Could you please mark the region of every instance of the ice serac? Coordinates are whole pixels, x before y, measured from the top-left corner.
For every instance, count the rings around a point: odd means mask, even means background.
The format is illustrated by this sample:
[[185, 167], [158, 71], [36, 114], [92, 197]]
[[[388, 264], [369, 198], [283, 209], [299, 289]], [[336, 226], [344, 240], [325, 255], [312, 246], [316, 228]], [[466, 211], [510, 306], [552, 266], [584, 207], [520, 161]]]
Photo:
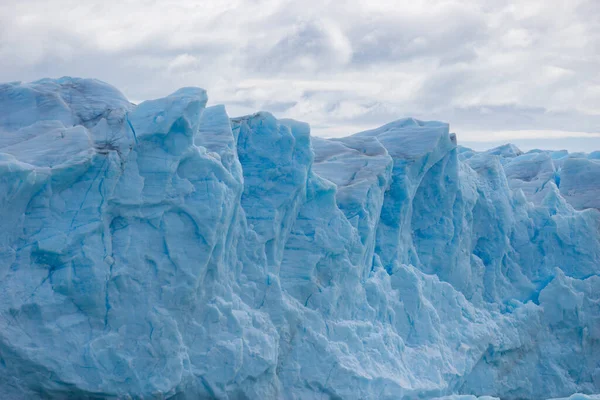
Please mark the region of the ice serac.
[[447, 155], [454, 145], [453, 141], [448, 133], [448, 125], [436, 122], [424, 122], [411, 119], [407, 119], [394, 122], [377, 129], [356, 134], [359, 137], [373, 137], [378, 139], [387, 150], [394, 161], [392, 173], [393, 177], [389, 190], [390, 194], [384, 199], [377, 234], [377, 253], [384, 267], [390, 269], [394, 262], [405, 263], [418, 263], [418, 257], [411, 240], [412, 230], [410, 221], [413, 214], [413, 205], [412, 200], [419, 186], [421, 180], [431, 168]]
[[336, 204], [359, 235], [361, 251], [359, 264], [360, 274], [363, 279], [367, 278], [372, 268], [376, 239], [376, 229], [379, 221], [384, 199], [384, 195], [390, 185], [392, 176], [393, 160], [385, 148], [377, 138], [364, 138], [357, 136], [352, 136], [346, 138], [326, 140], [316, 137], [311, 140], [316, 153], [316, 158], [313, 165], [313, 172], [335, 184], [336, 188], [335, 197]]
[[524, 153], [511, 144], [482, 153], [460, 147], [446, 123], [401, 119], [380, 128], [337, 139], [312, 138], [307, 124], [263, 113], [231, 119], [223, 106], [208, 106], [204, 90], [186, 87], [164, 98], [133, 105], [116, 89], [96, 80], [63, 78], [0, 85], [0, 397], [14, 399], [51, 398], [296, 399], [532, 399], [551, 398], [594, 399], [600, 388], [600, 214], [597, 203], [600, 180], [597, 155], [539, 150]]

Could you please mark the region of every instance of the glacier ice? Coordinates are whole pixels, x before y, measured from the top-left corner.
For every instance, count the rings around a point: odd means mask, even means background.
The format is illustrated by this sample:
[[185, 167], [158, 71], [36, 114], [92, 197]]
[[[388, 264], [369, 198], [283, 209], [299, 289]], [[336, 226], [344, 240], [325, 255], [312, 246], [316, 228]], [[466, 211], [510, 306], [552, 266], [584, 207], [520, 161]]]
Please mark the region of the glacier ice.
[[414, 398], [485, 399], [596, 398], [585, 394], [600, 393], [600, 156], [536, 150], [524, 153], [511, 144], [480, 153], [460, 146], [447, 124], [406, 119], [340, 139], [311, 138], [309, 125], [263, 113], [231, 119], [223, 106], [207, 106], [206, 91], [186, 87], [164, 98], [133, 105], [115, 88], [96, 80], [63, 78], [0, 84], [0, 397], [14, 399], [46, 398], [301, 399], [410, 399]]

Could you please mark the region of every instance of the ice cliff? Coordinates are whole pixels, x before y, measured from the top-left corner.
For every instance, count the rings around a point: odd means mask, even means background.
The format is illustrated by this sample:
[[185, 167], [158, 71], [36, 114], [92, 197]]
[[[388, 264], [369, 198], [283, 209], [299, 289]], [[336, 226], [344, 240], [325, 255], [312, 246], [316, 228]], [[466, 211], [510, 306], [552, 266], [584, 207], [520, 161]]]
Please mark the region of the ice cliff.
[[230, 120], [223, 106], [206, 107], [207, 97], [202, 89], [184, 88], [167, 97], [133, 105], [115, 88], [98, 81], [65, 78], [0, 85], [0, 398], [265, 399], [395, 399], [490, 396], [506, 399], [536, 399], [600, 393], [600, 156], [544, 151], [523, 152], [511, 145], [480, 153], [459, 146], [447, 124], [406, 119], [337, 140], [311, 137], [307, 123], [276, 119], [266, 112]]

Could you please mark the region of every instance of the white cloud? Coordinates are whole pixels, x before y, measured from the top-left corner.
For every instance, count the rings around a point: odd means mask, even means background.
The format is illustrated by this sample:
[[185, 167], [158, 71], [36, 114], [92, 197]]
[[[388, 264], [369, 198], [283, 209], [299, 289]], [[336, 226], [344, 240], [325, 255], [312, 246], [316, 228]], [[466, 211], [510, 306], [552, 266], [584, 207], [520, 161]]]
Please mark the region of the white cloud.
[[600, 138], [600, 133], [579, 132], [573, 131], [549, 130], [492, 130], [494, 131], [480, 132], [482, 131], [473, 132], [465, 131], [461, 133], [461, 140], [472, 142], [495, 142], [503, 140], [510, 141], [528, 139], [536, 139], [543, 143], [542, 141], [548, 139], [571, 138]]
[[278, 116], [298, 118], [311, 123], [316, 134], [341, 135], [410, 115], [425, 119], [444, 119], [460, 133], [461, 128], [480, 141], [508, 139], [532, 131], [551, 131], [565, 139], [574, 133], [600, 133], [600, 7], [597, 0], [553, 0], [551, 6], [544, 0], [414, 0], [400, 5], [396, 0], [212, 0], [201, 2], [190, 0], [167, 1], [133, 0], [25, 0], [0, 3], [0, 81], [32, 80], [47, 76], [71, 75], [100, 78], [120, 88], [130, 99], [138, 100], [166, 95], [181, 86], [201, 86], [208, 90], [211, 103], [224, 102], [233, 115], [267, 108]]

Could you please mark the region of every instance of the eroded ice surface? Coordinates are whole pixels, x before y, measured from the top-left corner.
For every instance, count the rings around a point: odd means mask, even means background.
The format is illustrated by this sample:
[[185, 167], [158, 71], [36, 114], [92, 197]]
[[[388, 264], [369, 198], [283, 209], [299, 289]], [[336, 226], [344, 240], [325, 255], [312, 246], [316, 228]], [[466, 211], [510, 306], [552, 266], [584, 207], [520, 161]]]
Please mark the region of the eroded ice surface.
[[45, 398], [326, 399], [477, 398], [537, 399], [600, 391], [600, 167], [598, 154], [536, 151], [525, 153], [511, 145], [480, 153], [460, 147], [446, 124], [405, 119], [334, 141], [311, 137], [306, 124], [262, 113], [230, 120], [223, 106], [206, 107], [207, 97], [202, 89], [184, 88], [163, 99], [132, 105], [115, 89], [97, 80], [63, 79], [0, 85], [0, 397], [15, 399]]

